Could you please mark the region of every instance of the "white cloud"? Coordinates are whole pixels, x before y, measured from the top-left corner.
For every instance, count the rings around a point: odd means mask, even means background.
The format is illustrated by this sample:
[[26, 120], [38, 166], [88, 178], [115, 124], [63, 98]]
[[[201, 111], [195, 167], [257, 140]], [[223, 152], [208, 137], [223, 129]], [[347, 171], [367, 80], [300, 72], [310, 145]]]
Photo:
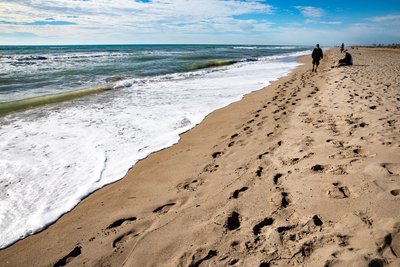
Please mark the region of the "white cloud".
[[309, 18], [319, 18], [323, 16], [324, 14], [324, 13], [323, 9], [315, 7], [309, 6], [298, 6], [294, 7], [297, 8], [301, 13], [304, 17]]
[[122, 24], [127, 23], [169, 22], [176, 21], [184, 22], [199, 21], [203, 20], [207, 21], [219, 18], [223, 18], [252, 13], [265, 13], [270, 14], [272, 11], [272, 7], [257, 0], [244, 1], [232, 0], [218, 1], [220, 0], [155, 0], [148, 3], [132, 1], [133, 0], [115, 0], [111, 1], [105, 0], [72, 1], [66, 0], [34, 0], [30, 1], [16, 0], [12, 2], [0, 3], [0, 16], [3, 20], [19, 22], [30, 22], [36, 20], [42, 20], [48, 17], [54, 18], [57, 20], [64, 20], [68, 19], [81, 24], [112, 25], [116, 23]]
[[[0, 2], [0, 33], [18, 31], [30, 32], [46, 38], [69, 38], [73, 39], [92, 36], [95, 42], [101, 36], [109, 36], [112, 41], [123, 37], [144, 34], [169, 33], [192, 34], [196, 33], [201, 34], [214, 34], [224, 32], [234, 32], [241, 33], [249, 31], [255, 32], [267, 29], [271, 24], [264, 20], [240, 19], [236, 17], [251, 14], [272, 14], [274, 8], [260, 0], [250, 0], [246, 1], [234, 0], [155, 0], [147, 2], [128, 0], [88, 0], [84, 1], [76, 0], [12, 0]], [[37, 22], [50, 20], [68, 23], [76, 23], [76, 25], [27, 25]]]
[[388, 14], [390, 15], [383, 16], [373, 17], [366, 20], [368, 20], [374, 22], [380, 22], [395, 21], [400, 22], [400, 15], [396, 15]]
[[339, 25], [343, 23], [340, 21], [321, 21], [318, 23], [329, 25]]
[[316, 24], [333, 25], [339, 25], [343, 23], [340, 21], [322, 21], [314, 19], [307, 19], [303, 22], [306, 24]]
[[304, 23], [307, 24], [315, 24], [334, 25], [338, 25], [342, 23], [341, 21], [324, 21], [320, 20], [324, 15], [324, 10], [320, 8], [308, 6], [297, 6], [294, 8], [297, 8], [306, 19], [305, 19]]

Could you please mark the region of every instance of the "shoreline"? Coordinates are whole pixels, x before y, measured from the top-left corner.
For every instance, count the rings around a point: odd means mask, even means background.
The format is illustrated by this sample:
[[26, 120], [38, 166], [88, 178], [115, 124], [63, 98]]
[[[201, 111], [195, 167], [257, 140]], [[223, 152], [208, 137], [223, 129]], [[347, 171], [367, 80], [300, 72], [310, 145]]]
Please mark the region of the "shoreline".
[[[202, 76], [187, 85], [187, 90], [194, 92], [187, 100], [193, 101], [194, 105], [184, 106], [185, 96], [181, 99], [178, 90], [182, 83], [173, 81], [156, 83], [155, 90], [160, 89], [172, 97], [165, 98], [167, 104], [160, 109], [147, 107], [146, 103], [152, 103], [152, 90], [148, 90], [149, 102], [140, 100], [133, 89], [133, 94], [119, 95], [119, 100], [128, 99], [126, 104], [130, 102], [129, 97], [132, 97], [133, 105], [125, 105], [120, 108], [118, 98], [110, 108], [103, 105], [94, 108], [80, 109], [80, 112], [74, 112], [73, 104], [63, 103], [59, 112], [54, 104], [44, 108], [45, 117], [25, 122], [19, 120], [17, 115], [13, 124], [3, 129], [2, 134], [10, 142], [5, 143], [5, 149], [12, 148], [5, 158], [18, 158], [18, 152], [26, 147], [31, 147], [27, 154], [31, 156], [32, 160], [27, 160], [25, 168], [18, 176], [30, 177], [28, 186], [20, 187], [14, 174], [18, 171], [11, 164], [10, 168], [11, 178], [10, 187], [6, 186], [8, 192], [20, 192], [22, 199], [30, 199], [41, 193], [37, 191], [43, 188], [47, 196], [55, 195], [54, 199], [38, 197], [34, 207], [28, 212], [24, 212], [24, 205], [18, 205], [15, 214], [9, 213], [11, 218], [4, 222], [4, 231], [2, 237], [2, 247], [6, 244], [5, 240], [16, 240], [23, 236], [33, 233], [59, 218], [63, 214], [75, 207], [78, 202], [97, 189], [122, 178], [137, 160], [146, 156], [153, 151], [172, 145], [178, 141], [178, 134], [197, 124], [211, 111], [240, 100], [244, 94], [266, 85], [273, 79], [285, 74], [297, 65], [292, 59], [281, 68], [274, 68], [275, 63], [271, 62], [243, 64], [237, 68], [223, 70], [210, 75], [209, 81]], [[62, 192], [69, 189], [68, 184], [57, 183], [58, 177], [65, 179], [74, 178], [71, 184], [81, 184], [78, 195], [64, 194]], [[49, 143], [55, 142], [51, 149], [58, 154], [54, 157], [40, 152], [46, 149], [46, 142], [40, 142], [45, 136]], [[75, 130], [68, 135], [67, 142], [58, 140], [64, 139], [63, 125], [74, 125]], [[90, 147], [104, 146], [104, 152], [91, 154], [89, 149], [85, 149], [86, 143], [94, 145]], [[97, 170], [103, 167], [102, 157], [106, 157], [107, 168], [103, 170], [103, 179], [97, 180]], [[50, 169], [40, 163], [31, 165], [35, 158], [50, 160]], [[99, 102], [107, 100], [111, 93], [106, 93], [101, 95], [93, 96]], [[95, 122], [93, 128], [85, 123], [85, 116]], [[242, 76], [250, 70], [255, 70], [251, 73], [246, 74], [248, 81], [242, 81]], [[31, 168], [40, 170], [32, 177], [29, 172]], [[41, 183], [42, 177], [48, 177], [48, 186]], [[48, 210], [40, 208], [48, 203], [54, 204]], [[62, 207], [62, 211], [58, 212], [51, 208], [57, 205]], [[153, 115], [147, 124], [146, 112]], [[18, 137], [22, 135], [26, 137], [23, 142], [18, 142]], [[209, 88], [208, 93], [202, 93], [201, 87]], [[142, 149], [146, 141], [153, 146]], [[38, 138], [29, 136], [32, 131], [37, 133]], [[227, 82], [217, 82], [218, 76]], [[125, 110], [121, 113], [112, 114], [116, 110]], [[59, 165], [57, 159], [67, 162]], [[204, 104], [193, 96], [205, 100]], [[159, 133], [172, 131], [172, 135]], [[88, 184], [92, 179], [96, 179], [96, 183]], [[200, 90], [198, 94], [194, 90], [197, 86]], [[76, 168], [68, 168], [72, 165], [80, 166]], [[72, 111], [74, 119], [69, 119]], [[58, 153], [67, 152], [60, 157]], [[217, 77], [217, 81], [213, 83], [213, 78]], [[71, 158], [75, 153], [78, 158]], [[77, 101], [78, 106], [83, 99]], [[144, 120], [143, 128], [140, 122]], [[66, 151], [76, 151], [70, 154]], [[75, 178], [69, 175], [75, 173]], [[97, 134], [93, 134], [94, 127]], [[28, 118], [31, 112], [27, 111]], [[21, 210], [21, 216], [17, 216]], [[32, 217], [37, 218], [33, 222]], [[144, 112], [140, 113], [141, 107]], [[12, 224], [14, 220], [18, 223]], [[17, 131], [12, 130], [17, 127]]]
[[[377, 140], [363, 132], [361, 140], [353, 140], [360, 132], [375, 124], [362, 121], [371, 119], [363, 115], [347, 118], [345, 102], [351, 101], [358, 113], [363, 114], [364, 107], [345, 94], [338, 87], [351, 75], [360, 78], [359, 67], [330, 68], [339, 55], [332, 49], [324, 59], [317, 74], [310, 74], [310, 61], [307, 56], [300, 59], [304, 64], [265, 88], [246, 95], [241, 100], [209, 114], [202, 122], [183, 134], [178, 144], [151, 154], [131, 168], [124, 178], [93, 193], [44, 231], [19, 241], [0, 251], [0, 263], [5, 266], [35, 265], [42, 266], [65, 262], [74, 265], [85, 265], [170, 266], [207, 263], [226, 264], [236, 261], [241, 265], [254, 265], [273, 261], [278, 265], [294, 263], [303, 265], [336, 261], [328, 255], [334, 250], [340, 251], [341, 261], [361, 264], [363, 259], [368, 263], [376, 259], [395, 264], [400, 261], [389, 252], [398, 248], [383, 242], [383, 255], [377, 255], [370, 241], [361, 245], [366, 229], [371, 229], [374, 241], [390, 234], [394, 243], [399, 235], [396, 231], [400, 215], [393, 214], [393, 207], [399, 204], [399, 197], [395, 194], [400, 187], [399, 172], [400, 165], [398, 139], [393, 133], [398, 129], [395, 122], [388, 126], [391, 131], [382, 128], [379, 138], [390, 136], [391, 144], [371, 146], [365, 143], [366, 138]], [[386, 205], [378, 216], [364, 211], [352, 217], [360, 204], [363, 194], [371, 196], [377, 192], [375, 186], [372, 194], [361, 190], [365, 187], [372, 188], [374, 183], [358, 173], [361, 166], [380, 177], [390, 173], [391, 185], [378, 179], [379, 187], [384, 189], [376, 204], [369, 207], [376, 212], [375, 206]], [[390, 222], [374, 226], [373, 222], [390, 217]], [[356, 234], [346, 234], [345, 228], [356, 227]], [[363, 187], [348, 178], [363, 179]], [[353, 90], [359, 90], [347, 80], [345, 86]], [[372, 85], [376, 94], [382, 83]], [[327, 130], [331, 138], [325, 138], [323, 130]], [[351, 243], [354, 252], [346, 250]], [[387, 108], [392, 112], [396, 107], [392, 105]], [[344, 117], [354, 123], [345, 123]], [[371, 163], [371, 158], [381, 160]], [[330, 182], [321, 182], [321, 177]], [[349, 210], [348, 214], [340, 210]]]

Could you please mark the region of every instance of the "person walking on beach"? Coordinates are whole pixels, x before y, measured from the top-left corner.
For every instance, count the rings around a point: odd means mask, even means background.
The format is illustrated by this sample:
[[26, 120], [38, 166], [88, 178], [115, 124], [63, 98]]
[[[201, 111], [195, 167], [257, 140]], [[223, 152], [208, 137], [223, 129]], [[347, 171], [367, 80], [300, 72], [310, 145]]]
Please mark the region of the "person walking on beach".
[[340, 52], [341, 50], [341, 54], [344, 50], [344, 43], [342, 43], [341, 45]]
[[323, 60], [323, 54], [322, 50], [319, 46], [319, 44], [316, 44], [316, 49], [315, 47], [312, 53], [312, 57], [313, 61], [312, 60], [313, 66], [312, 72], [313, 71], [317, 72], [317, 69], [319, 65], [319, 62], [322, 58]]

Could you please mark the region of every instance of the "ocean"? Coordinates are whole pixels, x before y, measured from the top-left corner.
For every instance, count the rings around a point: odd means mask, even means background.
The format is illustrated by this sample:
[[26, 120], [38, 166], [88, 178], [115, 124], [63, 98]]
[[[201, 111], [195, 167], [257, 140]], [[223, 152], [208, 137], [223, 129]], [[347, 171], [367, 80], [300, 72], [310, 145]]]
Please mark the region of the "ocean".
[[310, 53], [311, 47], [303, 46], [215, 45], [91, 45], [87, 46], [0, 46], [0, 248], [6, 247], [18, 240], [43, 229], [75, 206], [85, 197], [99, 188], [121, 179], [136, 162], [154, 152], [170, 146], [178, 142], [180, 134], [192, 128], [213, 111], [239, 100], [246, 94], [269, 85], [272, 81], [287, 74], [300, 64], [295, 61], [297, 56]]

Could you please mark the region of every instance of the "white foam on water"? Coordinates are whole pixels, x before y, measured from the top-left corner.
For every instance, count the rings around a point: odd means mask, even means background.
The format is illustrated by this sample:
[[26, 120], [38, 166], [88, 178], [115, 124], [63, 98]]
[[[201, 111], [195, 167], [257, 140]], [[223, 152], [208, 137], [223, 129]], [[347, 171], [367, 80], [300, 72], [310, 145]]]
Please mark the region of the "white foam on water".
[[247, 49], [251, 50], [255, 49], [272, 50], [289, 49], [294, 49], [298, 48], [295, 46], [236, 46], [232, 48], [235, 49]]
[[299, 64], [294, 61], [281, 61], [268, 58], [260, 61], [240, 63], [222, 68], [166, 76], [143, 81], [133, 80], [123, 81], [112, 91], [70, 102], [38, 108], [0, 118], [0, 248], [4, 248], [17, 240], [39, 231], [73, 208], [83, 198], [97, 189], [122, 178], [131, 166], [151, 153], [170, 146], [178, 142], [180, 134], [200, 123], [210, 112], [241, 99], [243, 95], [266, 86], [272, 81], [287, 74]]
[[249, 49], [250, 50], [257, 49], [260, 47], [254, 46], [236, 46], [232, 48], [235, 49]]

